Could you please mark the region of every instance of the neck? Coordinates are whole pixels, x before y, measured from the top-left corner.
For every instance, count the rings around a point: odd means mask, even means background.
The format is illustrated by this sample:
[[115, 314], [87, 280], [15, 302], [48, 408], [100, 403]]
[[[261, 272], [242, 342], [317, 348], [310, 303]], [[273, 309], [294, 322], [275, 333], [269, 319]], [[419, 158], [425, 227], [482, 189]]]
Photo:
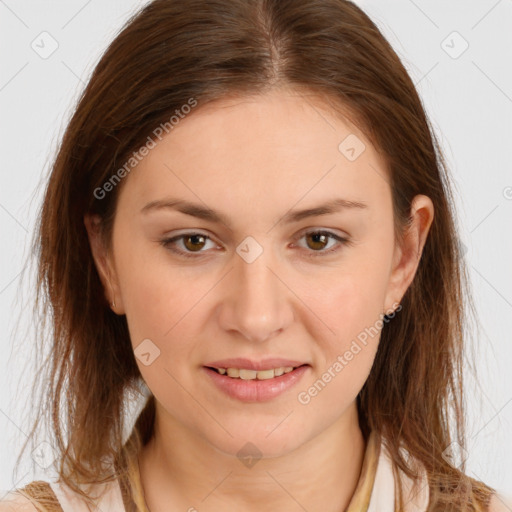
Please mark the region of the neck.
[[236, 454], [225, 453], [163, 411], [157, 402], [154, 435], [140, 453], [139, 464], [146, 502], [151, 512], [163, 512], [169, 509], [169, 503], [175, 509], [206, 512], [220, 510], [229, 512], [241, 509], [248, 512], [267, 510], [270, 503], [273, 510], [320, 512], [340, 512], [347, 508], [353, 495], [360, 476], [366, 444], [359, 426], [355, 401], [341, 418], [300, 446], [277, 457], [261, 458], [254, 464], [244, 464]]

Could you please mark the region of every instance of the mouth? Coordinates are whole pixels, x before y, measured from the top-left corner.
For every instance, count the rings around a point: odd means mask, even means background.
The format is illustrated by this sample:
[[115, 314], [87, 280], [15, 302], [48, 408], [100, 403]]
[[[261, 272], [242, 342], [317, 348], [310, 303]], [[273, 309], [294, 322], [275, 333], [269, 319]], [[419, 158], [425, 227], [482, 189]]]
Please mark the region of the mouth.
[[308, 363], [296, 366], [283, 366], [262, 370], [246, 369], [248, 368], [223, 367], [205, 366], [210, 370], [214, 371], [219, 374], [235, 379], [242, 380], [268, 380], [277, 378], [294, 371], [298, 368], [305, 366], [309, 366]]
[[204, 366], [203, 369], [210, 380], [218, 390], [232, 399], [244, 402], [265, 402], [276, 398], [284, 394], [298, 384], [311, 367], [311, 365], [294, 362], [295, 366], [285, 366], [267, 367], [263, 369], [240, 368], [228, 365]]

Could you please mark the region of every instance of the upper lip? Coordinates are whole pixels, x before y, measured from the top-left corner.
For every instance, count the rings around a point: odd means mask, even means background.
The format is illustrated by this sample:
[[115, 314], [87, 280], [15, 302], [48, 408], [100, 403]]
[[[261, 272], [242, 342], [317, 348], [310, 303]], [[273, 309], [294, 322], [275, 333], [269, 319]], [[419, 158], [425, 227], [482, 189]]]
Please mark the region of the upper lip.
[[218, 368], [231, 368], [246, 369], [260, 371], [283, 367], [298, 367], [308, 363], [301, 362], [301, 361], [278, 358], [269, 358], [259, 361], [255, 361], [245, 358], [231, 358], [227, 359], [219, 360], [208, 363], [204, 366]]

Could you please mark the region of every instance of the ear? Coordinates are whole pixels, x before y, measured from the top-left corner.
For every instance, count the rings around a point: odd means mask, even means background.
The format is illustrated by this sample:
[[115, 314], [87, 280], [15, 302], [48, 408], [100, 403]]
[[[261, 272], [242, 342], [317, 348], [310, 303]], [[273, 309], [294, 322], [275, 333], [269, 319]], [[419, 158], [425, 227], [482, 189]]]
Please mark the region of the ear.
[[105, 296], [112, 310], [118, 314], [124, 314], [124, 309], [118, 281], [112, 257], [107, 250], [102, 235], [101, 217], [98, 215], [85, 214], [84, 219], [84, 224], [86, 228], [94, 262], [104, 289]]
[[411, 220], [404, 236], [403, 245], [395, 247], [393, 258], [393, 265], [385, 300], [385, 308], [384, 312], [389, 314], [391, 311], [395, 310], [412, 282], [418, 267], [426, 240], [434, 217], [434, 207], [430, 198], [424, 195], [417, 195], [413, 200], [411, 206]]

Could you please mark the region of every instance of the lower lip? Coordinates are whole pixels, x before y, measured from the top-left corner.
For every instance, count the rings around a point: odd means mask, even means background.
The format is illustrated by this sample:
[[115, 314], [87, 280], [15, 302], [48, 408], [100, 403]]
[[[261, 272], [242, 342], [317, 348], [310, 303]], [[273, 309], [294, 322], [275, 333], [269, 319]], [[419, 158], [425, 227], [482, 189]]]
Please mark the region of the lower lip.
[[309, 367], [309, 365], [303, 365], [290, 372], [271, 379], [259, 380], [245, 380], [237, 378], [231, 378], [207, 367], [203, 367], [217, 387], [231, 397], [246, 402], [260, 402], [272, 399], [280, 395], [294, 386], [302, 377]]

